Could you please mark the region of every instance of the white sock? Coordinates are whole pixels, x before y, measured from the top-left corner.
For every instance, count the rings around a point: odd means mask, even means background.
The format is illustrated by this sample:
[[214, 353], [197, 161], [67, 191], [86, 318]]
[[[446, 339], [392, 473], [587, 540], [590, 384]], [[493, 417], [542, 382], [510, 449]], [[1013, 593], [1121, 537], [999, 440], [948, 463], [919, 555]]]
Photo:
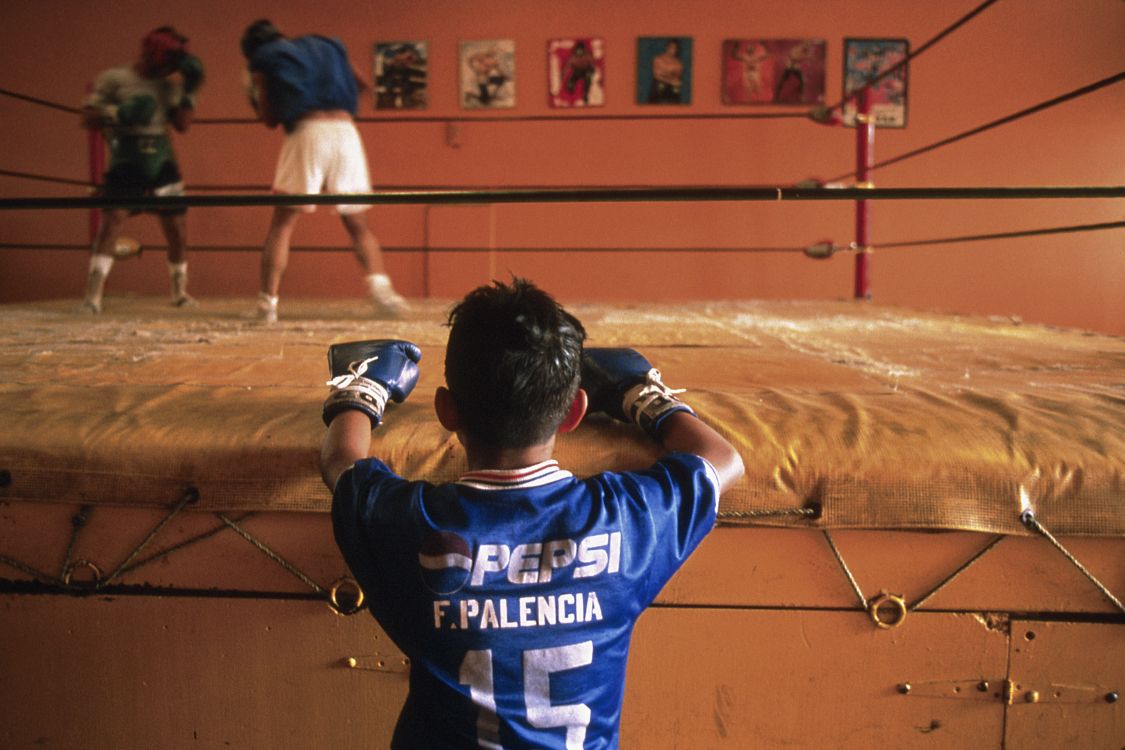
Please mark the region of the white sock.
[[374, 273], [365, 277], [365, 279], [370, 296], [379, 299], [385, 296], [389, 293], [394, 294], [393, 285], [388, 275], [384, 273]]
[[168, 267], [171, 285], [173, 303], [187, 297], [187, 261], [179, 263], [168, 262]]
[[87, 287], [85, 296], [86, 302], [95, 307], [100, 309], [106, 279], [114, 263], [114, 258], [110, 255], [95, 254], [90, 257]]
[[279, 296], [272, 296], [264, 292], [260, 292], [258, 296], [258, 307], [263, 310], [272, 309], [276, 309], [279, 301]]

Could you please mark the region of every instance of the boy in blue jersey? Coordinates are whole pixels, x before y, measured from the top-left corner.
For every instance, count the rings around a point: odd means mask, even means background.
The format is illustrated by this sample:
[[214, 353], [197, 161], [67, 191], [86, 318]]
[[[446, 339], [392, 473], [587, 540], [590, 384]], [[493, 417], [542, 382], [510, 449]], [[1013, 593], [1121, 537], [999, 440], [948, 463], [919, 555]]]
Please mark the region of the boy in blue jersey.
[[[257, 114], [266, 127], [282, 126], [286, 134], [271, 190], [278, 194], [369, 193], [371, 188], [365, 152], [354, 122], [360, 89], [363, 85], [350, 63], [344, 45], [338, 39], [315, 35], [287, 38], [269, 20], [261, 19], [247, 27], [240, 42], [248, 67], [248, 95]], [[371, 205], [356, 204], [336, 206], [365, 275], [365, 283], [377, 315], [397, 318], [410, 308], [395, 290], [385, 269], [380, 244], [363, 217]], [[275, 206], [263, 251], [260, 289], [256, 313], [266, 323], [276, 323], [281, 280], [287, 265], [291, 239], [301, 212], [313, 212], [316, 206]]]
[[[337, 345], [330, 348], [331, 391], [323, 410], [328, 429], [321, 455], [322, 477], [334, 494], [332, 515], [337, 545], [367, 597], [372, 614], [411, 661], [410, 691], [394, 733], [392, 748], [458, 749], [471, 748], [616, 748], [629, 640], [635, 621], [714, 524], [719, 495], [740, 477], [744, 469], [737, 451], [678, 399], [642, 355], [630, 349], [583, 349], [585, 332], [580, 322], [532, 283], [517, 279], [475, 289], [451, 311], [444, 386], [434, 394], [437, 418], [464, 446], [469, 471], [456, 482], [438, 485], [400, 478], [378, 459], [368, 457], [371, 430], [382, 421], [387, 400], [405, 400], [417, 381], [420, 350], [410, 342], [382, 340]], [[575, 477], [551, 458], [557, 433], [575, 429], [589, 408], [640, 426], [663, 446], [665, 454], [648, 470]]]

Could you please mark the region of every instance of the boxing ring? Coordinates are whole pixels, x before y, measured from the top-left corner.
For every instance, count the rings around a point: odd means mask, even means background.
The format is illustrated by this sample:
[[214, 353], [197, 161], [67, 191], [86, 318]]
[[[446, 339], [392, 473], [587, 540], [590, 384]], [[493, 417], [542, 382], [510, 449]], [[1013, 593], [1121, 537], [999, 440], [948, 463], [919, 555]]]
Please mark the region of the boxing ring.
[[[856, 239], [793, 248], [812, 258], [855, 253], [853, 300], [569, 304], [596, 346], [631, 346], [646, 354], [704, 419], [740, 449], [747, 475], [721, 500], [719, 525], [637, 625], [622, 725], [622, 747], [914, 746], [928, 738], [947, 746], [1039, 747], [1047, 739], [1117, 749], [1125, 739], [1119, 693], [1125, 682], [1125, 338], [988, 317], [916, 310], [870, 302], [871, 207], [890, 200], [1121, 199], [1125, 188], [876, 188], [871, 127], [859, 127], [853, 187], [824, 187], [824, 182], [751, 188], [410, 190], [377, 192], [361, 199], [375, 204], [698, 201], [848, 201], [856, 207]], [[0, 305], [0, 635], [3, 639], [0, 747], [26, 747], [46, 738], [59, 746], [110, 747], [386, 745], [405, 692], [409, 665], [370, 618], [332, 539], [328, 495], [317, 472], [328, 345], [361, 338], [405, 338], [422, 348], [420, 385], [374, 435], [372, 451], [405, 476], [451, 481], [466, 467], [457, 441], [433, 417], [430, 395], [441, 383], [449, 299], [421, 299], [403, 320], [373, 321], [356, 315], [354, 301], [292, 300], [275, 326], [244, 318], [246, 299], [208, 299], [199, 309], [174, 309], [149, 297], [119, 297], [96, 319], [75, 317], [71, 300]], [[634, 429], [595, 416], [557, 442], [556, 458], [577, 475], [647, 466], [657, 450]], [[240, 194], [112, 201], [97, 197], [0, 199], [0, 210], [250, 206], [339, 202], [338, 196], [274, 196]], [[1042, 233], [1120, 229], [1125, 222], [1037, 229]], [[1024, 231], [954, 238], [1019, 237]]]

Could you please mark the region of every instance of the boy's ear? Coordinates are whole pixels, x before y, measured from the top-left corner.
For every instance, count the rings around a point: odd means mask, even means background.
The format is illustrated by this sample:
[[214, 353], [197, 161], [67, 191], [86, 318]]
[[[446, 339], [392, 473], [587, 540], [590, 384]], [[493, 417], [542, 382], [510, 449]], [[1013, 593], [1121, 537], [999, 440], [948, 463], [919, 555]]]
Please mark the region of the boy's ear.
[[436, 388], [434, 402], [434, 408], [440, 424], [447, 430], [455, 433], [460, 427], [460, 420], [456, 405], [451, 393], [445, 386]]
[[566, 416], [557, 431], [563, 433], [570, 432], [577, 428], [586, 413], [588, 406], [588, 397], [586, 391], [580, 388], [577, 392], [568, 412]]

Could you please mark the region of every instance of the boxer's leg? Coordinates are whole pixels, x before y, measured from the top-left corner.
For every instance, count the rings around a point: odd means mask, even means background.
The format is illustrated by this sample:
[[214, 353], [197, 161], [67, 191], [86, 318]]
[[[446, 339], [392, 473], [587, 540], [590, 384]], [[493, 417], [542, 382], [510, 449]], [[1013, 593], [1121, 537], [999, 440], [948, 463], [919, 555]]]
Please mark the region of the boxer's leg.
[[90, 260], [85, 295], [80, 311], [85, 313], [96, 314], [101, 312], [105, 282], [114, 262], [114, 248], [127, 214], [121, 209], [105, 209], [102, 213]]
[[264, 246], [261, 266], [260, 289], [257, 308], [258, 316], [267, 322], [275, 322], [277, 318], [277, 308], [280, 284], [288, 263], [290, 244], [301, 210], [277, 205], [274, 210]]
[[186, 218], [184, 214], [159, 214], [159, 220], [168, 245], [168, 266], [170, 282], [172, 304], [176, 306], [194, 306], [199, 303], [187, 293], [188, 275], [187, 271], [186, 240]]
[[[349, 235], [353, 249], [364, 271], [366, 284], [377, 314], [386, 317], [397, 317], [410, 310], [407, 301], [394, 290], [391, 280], [386, 273], [380, 244], [367, 223], [366, 214], [369, 205], [338, 205], [337, 210]], [[324, 138], [331, 137], [333, 147], [340, 155], [330, 163], [334, 166], [324, 174], [326, 191], [334, 193], [365, 193], [371, 190], [365, 152], [354, 124], [350, 122], [333, 122]]]

